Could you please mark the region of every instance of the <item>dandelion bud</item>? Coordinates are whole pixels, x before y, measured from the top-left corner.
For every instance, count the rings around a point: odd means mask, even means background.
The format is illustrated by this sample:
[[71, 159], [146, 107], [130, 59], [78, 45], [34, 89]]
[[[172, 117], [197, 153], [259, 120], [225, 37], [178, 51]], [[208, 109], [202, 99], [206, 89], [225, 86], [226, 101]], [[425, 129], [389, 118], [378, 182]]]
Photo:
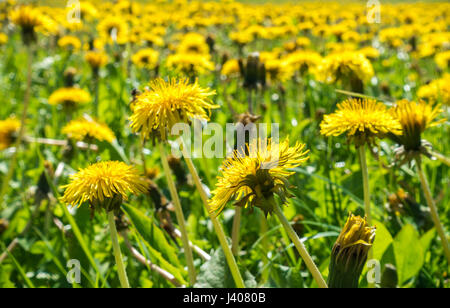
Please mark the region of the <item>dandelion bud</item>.
[[183, 185], [187, 183], [187, 175], [185, 170], [180, 159], [172, 155], [171, 155], [169, 156], [168, 157], [168, 162], [170, 167], [176, 176], [177, 182], [179, 185]]
[[328, 283], [330, 288], [357, 288], [359, 279], [365, 263], [367, 259], [369, 251], [374, 241], [376, 228], [368, 225], [366, 219], [359, 216], [355, 216], [351, 214], [346, 223], [333, 247], [332, 252], [329, 270], [329, 279]]

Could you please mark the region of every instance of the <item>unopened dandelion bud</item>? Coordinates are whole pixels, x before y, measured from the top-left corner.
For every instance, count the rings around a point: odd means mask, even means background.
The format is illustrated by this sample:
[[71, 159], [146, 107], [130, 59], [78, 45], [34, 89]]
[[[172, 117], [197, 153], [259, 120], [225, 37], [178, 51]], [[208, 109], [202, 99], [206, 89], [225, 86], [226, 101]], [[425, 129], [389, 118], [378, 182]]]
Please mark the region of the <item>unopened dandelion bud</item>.
[[329, 270], [328, 284], [330, 288], [357, 288], [359, 279], [361, 275], [364, 265], [367, 261], [368, 253], [374, 241], [376, 228], [369, 226], [365, 218], [351, 214], [348, 219], [337, 240], [333, 247], [332, 252]]

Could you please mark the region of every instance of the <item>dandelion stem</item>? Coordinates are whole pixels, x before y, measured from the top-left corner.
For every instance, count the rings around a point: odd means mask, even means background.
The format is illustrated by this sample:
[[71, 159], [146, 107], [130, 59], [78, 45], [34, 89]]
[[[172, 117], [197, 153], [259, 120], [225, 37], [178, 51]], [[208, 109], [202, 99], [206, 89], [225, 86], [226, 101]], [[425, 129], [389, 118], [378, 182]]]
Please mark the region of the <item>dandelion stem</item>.
[[10, 181], [14, 175], [14, 171], [16, 166], [19, 153], [19, 149], [25, 132], [26, 122], [31, 93], [32, 75], [32, 71], [33, 55], [34, 49], [32, 46], [28, 46], [27, 49], [28, 53], [27, 76], [26, 90], [24, 99], [23, 108], [20, 127], [19, 132], [17, 138], [15, 142], [15, 151], [12, 157], [8, 172], [3, 180], [2, 185], [0, 192], [0, 208], [3, 208], [3, 198], [7, 191], [9, 187]]
[[190, 246], [184, 217], [181, 205], [175, 184], [173, 178], [172, 174], [165, 151], [164, 146], [161, 141], [159, 144], [161, 158], [162, 162], [169, 188], [172, 200], [174, 204], [177, 219], [182, 237], [182, 240], [187, 263], [190, 282], [191, 287], [195, 284], [196, 279], [195, 266], [194, 266], [192, 250]]
[[205, 191], [203, 187], [195, 166], [192, 161], [184, 146], [183, 147], [183, 155], [187, 164], [189, 170], [193, 178], [198, 191], [205, 206], [211, 220], [214, 228], [219, 240], [221, 246], [223, 250], [229, 267], [237, 288], [245, 288], [245, 285], [232, 252], [227, 242], [225, 234], [223, 229], [220, 223], [215, 215], [210, 211], [210, 207], [208, 203], [208, 198]]
[[448, 263], [450, 264], [450, 249], [448, 241], [446, 235], [445, 231], [440, 221], [437, 208], [431, 193], [427, 179], [422, 167], [420, 159], [416, 159], [417, 167], [420, 180], [425, 197], [430, 210], [432, 219], [435, 225], [435, 227], [441, 240]]
[[233, 221], [232, 232], [232, 251], [235, 256], [238, 256], [239, 252], [240, 229], [241, 224], [242, 208], [238, 206], [239, 207], [235, 207], [235, 213]]
[[291, 239], [313, 277], [320, 288], [328, 288], [328, 287], [324, 279], [316, 265], [307, 251], [305, 247], [285, 216], [281, 209], [279, 205], [275, 203], [274, 206], [274, 210], [276, 215]]
[[365, 215], [367, 216], [367, 220], [369, 225], [372, 225], [372, 219], [370, 205], [370, 196], [369, 181], [368, 168], [366, 158], [365, 145], [362, 145], [358, 148], [359, 152], [360, 162], [363, 180], [364, 198], [364, 203]]
[[438, 160], [440, 161], [448, 166], [450, 166], [450, 158], [447, 157], [439, 153], [434, 151], [430, 151], [430, 154]]
[[113, 211], [109, 211], [108, 214], [108, 218], [111, 236], [116, 263], [118, 271], [119, 278], [122, 288], [130, 288], [129, 284], [128, 279], [123, 261], [121, 252], [118, 239], [117, 229], [116, 229], [114, 213]]

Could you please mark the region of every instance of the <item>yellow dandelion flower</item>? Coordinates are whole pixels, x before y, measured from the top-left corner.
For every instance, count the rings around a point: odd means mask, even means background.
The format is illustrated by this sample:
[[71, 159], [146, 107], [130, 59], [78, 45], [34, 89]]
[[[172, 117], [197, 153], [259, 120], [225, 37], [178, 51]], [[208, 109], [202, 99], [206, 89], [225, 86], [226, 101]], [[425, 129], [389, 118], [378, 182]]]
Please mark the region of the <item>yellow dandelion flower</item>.
[[203, 35], [196, 33], [187, 33], [182, 39], [177, 49], [177, 53], [182, 54], [188, 54], [192, 53], [197, 54], [209, 54], [209, 47], [206, 41], [205, 37], [203, 37]]
[[431, 101], [437, 101], [441, 102], [446, 105], [450, 105], [450, 74], [446, 73], [443, 77], [432, 81], [428, 84], [420, 87], [417, 93], [418, 97], [424, 99]]
[[119, 17], [115, 17], [111, 16], [104, 19], [98, 24], [97, 29], [102, 38], [107, 42], [110, 43], [124, 44], [128, 42], [129, 38], [129, 27], [126, 21], [125, 21]]
[[150, 70], [155, 68], [158, 66], [159, 56], [159, 52], [155, 50], [150, 48], [146, 48], [139, 51], [135, 54], [132, 56], [132, 60], [135, 65], [139, 67], [145, 68]]
[[325, 57], [317, 70], [317, 78], [322, 81], [329, 83], [333, 83], [340, 79], [352, 79], [356, 78], [363, 82], [368, 80], [375, 75], [371, 62], [360, 52], [341, 52], [339, 53], [333, 53]]
[[294, 71], [298, 71], [302, 73], [302, 74], [308, 71], [312, 71], [322, 62], [322, 57], [318, 53], [311, 51], [306, 51], [300, 50], [302, 51], [297, 51], [286, 56], [285, 59], [289, 66], [291, 66]]
[[151, 32], [146, 32], [141, 35], [142, 42], [143, 40], [148, 46], [152, 47], [156, 46], [160, 47], [164, 46], [164, 39], [159, 35], [157, 35]]
[[15, 136], [18, 132], [20, 128], [20, 121], [14, 118], [10, 118], [5, 120], [0, 121], [0, 150], [3, 150], [11, 146], [14, 141]]
[[81, 43], [80, 39], [74, 36], [64, 36], [58, 40], [58, 46], [60, 46], [62, 48], [75, 50], [79, 50], [81, 47]]
[[72, 87], [73, 88], [63, 88], [59, 89], [52, 93], [48, 100], [50, 105], [63, 105], [66, 107], [74, 107], [78, 105], [87, 103], [91, 101], [91, 97], [89, 93], [81, 89]]
[[107, 161], [94, 164], [84, 169], [80, 169], [79, 172], [70, 176], [70, 184], [62, 187], [65, 189], [64, 195], [61, 199], [61, 201], [71, 206], [80, 206], [88, 201], [92, 208], [103, 208], [108, 211], [112, 211], [121, 205], [122, 201], [128, 200], [128, 194], [131, 193], [136, 195], [141, 194], [146, 192], [148, 185], [137, 169], [122, 162], [112, 161]]
[[214, 63], [212, 62], [209, 54], [197, 54], [193, 53], [185, 54], [176, 53], [167, 57], [167, 67], [171, 68], [189, 75], [192, 74], [196, 75], [199, 74], [203, 74], [207, 72], [212, 71], [215, 69]]
[[43, 17], [40, 11], [30, 6], [21, 6], [11, 12], [9, 17], [12, 22], [16, 25], [22, 28], [24, 32], [30, 31], [34, 31], [35, 28], [43, 25]]
[[329, 136], [337, 136], [346, 133], [349, 139], [354, 139], [357, 147], [367, 142], [372, 144], [374, 137], [382, 137], [389, 133], [397, 135], [401, 134], [401, 124], [389, 112], [384, 104], [372, 99], [366, 99], [362, 100], [356, 99], [349, 99], [337, 105], [337, 110], [334, 114], [325, 115], [323, 120], [320, 126], [322, 135]]
[[98, 69], [108, 63], [108, 57], [106, 53], [97, 51], [90, 51], [86, 53], [85, 58], [86, 62], [88, 62], [92, 69]]
[[440, 120], [436, 120], [442, 111], [440, 105], [434, 106], [430, 103], [426, 103], [425, 101], [413, 102], [406, 100], [402, 100], [397, 102], [395, 107], [390, 109], [392, 116], [400, 122], [402, 129], [402, 135], [396, 136], [392, 136], [392, 139], [404, 147], [405, 152], [420, 152], [422, 149], [423, 143], [421, 135], [427, 128], [438, 125], [444, 121], [444, 119]]
[[112, 142], [116, 139], [114, 134], [110, 128], [106, 125], [95, 121], [90, 119], [81, 118], [79, 119], [70, 121], [62, 130], [62, 133], [66, 135], [70, 138], [79, 141], [95, 139], [99, 141], [103, 141]]
[[450, 67], [450, 50], [449, 50], [436, 54], [435, 59], [435, 61], [440, 68], [444, 70], [445, 70]]
[[167, 82], [160, 78], [151, 82], [149, 90], [136, 97], [133, 114], [130, 118], [132, 131], [141, 133], [142, 138], [158, 135], [163, 141], [167, 140], [167, 133], [175, 123], [188, 123], [192, 118], [209, 119], [209, 111], [220, 106], [214, 105], [209, 96], [215, 95], [215, 91], [208, 89], [201, 88], [197, 81], [190, 85], [188, 79], [183, 79], [177, 80], [174, 78]]
[[5, 45], [8, 41], [8, 36], [6, 34], [2, 33], [0, 33], [0, 46], [3, 45]]
[[235, 59], [232, 59], [225, 62], [222, 68], [221, 73], [224, 76], [230, 77], [235, 76], [240, 74], [240, 70], [239, 61]]
[[258, 147], [254, 144], [247, 147], [248, 154], [244, 156], [236, 150], [233, 156], [225, 160], [221, 168], [221, 174], [218, 178], [215, 190], [212, 193], [213, 197], [209, 202], [211, 211], [220, 214], [228, 202], [232, 199], [238, 200], [235, 204], [239, 206], [247, 207], [248, 206], [261, 208], [266, 214], [272, 213], [273, 209], [273, 198], [274, 194], [278, 194], [283, 202], [283, 204], [290, 195], [287, 191], [288, 182], [286, 178], [295, 173], [289, 170], [300, 165], [309, 159], [308, 155], [309, 151], [305, 149], [305, 145], [297, 142], [294, 147], [289, 147], [289, 138], [279, 144], [269, 140], [258, 140]]

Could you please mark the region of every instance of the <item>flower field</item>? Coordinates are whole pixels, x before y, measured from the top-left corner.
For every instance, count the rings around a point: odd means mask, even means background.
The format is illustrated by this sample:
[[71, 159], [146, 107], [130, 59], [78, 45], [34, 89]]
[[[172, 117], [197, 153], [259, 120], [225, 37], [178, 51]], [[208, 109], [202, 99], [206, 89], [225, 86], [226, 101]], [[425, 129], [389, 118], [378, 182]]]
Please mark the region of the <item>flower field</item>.
[[450, 180], [450, 4], [445, 2], [418, 2], [246, 1], [199, 1], [177, 0], [139, 1], [0, 1], [0, 288], [424, 288], [449, 288]]

